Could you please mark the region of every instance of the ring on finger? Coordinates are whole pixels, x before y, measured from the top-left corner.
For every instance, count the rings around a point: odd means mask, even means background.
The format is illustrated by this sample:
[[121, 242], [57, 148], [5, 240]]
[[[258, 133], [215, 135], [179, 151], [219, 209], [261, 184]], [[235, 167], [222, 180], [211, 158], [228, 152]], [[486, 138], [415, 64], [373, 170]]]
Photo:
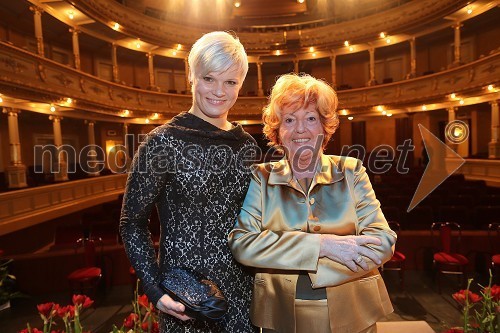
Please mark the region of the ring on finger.
[[358, 255], [358, 256], [354, 261], [359, 264], [363, 261], [363, 259], [361, 255]]

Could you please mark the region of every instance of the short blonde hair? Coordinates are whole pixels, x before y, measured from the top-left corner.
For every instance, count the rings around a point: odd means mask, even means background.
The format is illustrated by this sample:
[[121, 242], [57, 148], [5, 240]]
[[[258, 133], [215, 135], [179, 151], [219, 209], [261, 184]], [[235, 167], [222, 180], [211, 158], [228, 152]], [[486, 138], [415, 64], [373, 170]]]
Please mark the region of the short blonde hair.
[[204, 35], [195, 42], [192, 47], [188, 57], [189, 69], [189, 79], [192, 83], [195, 76], [199, 75], [203, 76], [211, 72], [223, 72], [228, 70], [231, 66], [235, 65], [242, 72], [242, 81], [246, 77], [248, 70], [248, 60], [247, 55], [243, 46], [237, 37], [223, 31], [214, 31]]
[[282, 119], [282, 113], [285, 108], [291, 108], [296, 111], [302, 107], [307, 107], [311, 104], [315, 104], [320, 117], [321, 122], [325, 135], [323, 142], [324, 149], [331, 137], [339, 126], [339, 117], [336, 111], [338, 104], [337, 96], [334, 90], [329, 84], [324, 81], [303, 73], [299, 75], [295, 74], [286, 74], [281, 76], [276, 82], [272, 89], [268, 105], [263, 110], [264, 134], [269, 141], [269, 146], [279, 146], [281, 143], [279, 137], [279, 129]]

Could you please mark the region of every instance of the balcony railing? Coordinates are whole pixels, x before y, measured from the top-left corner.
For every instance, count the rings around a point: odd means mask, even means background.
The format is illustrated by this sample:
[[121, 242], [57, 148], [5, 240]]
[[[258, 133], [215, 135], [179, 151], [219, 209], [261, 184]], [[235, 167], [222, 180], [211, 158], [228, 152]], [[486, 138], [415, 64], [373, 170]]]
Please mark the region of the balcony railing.
[[125, 187], [127, 174], [118, 174], [116, 175], [104, 176], [32, 188], [3, 193], [0, 193], [0, 236], [25, 228], [90, 207], [117, 199], [119, 194], [123, 193]]
[[[192, 97], [188, 95], [171, 94], [138, 89], [110, 82], [39, 56], [4, 42], [0, 42], [0, 90], [4, 95], [33, 101], [57, 104], [63, 98], [71, 97], [76, 102], [70, 107], [74, 110], [61, 111], [62, 115], [80, 118], [121, 122], [141, 123], [154, 112], [161, 116], [152, 122], [162, 123], [180, 112], [188, 110], [191, 105]], [[418, 111], [422, 104], [428, 104], [427, 111], [451, 106], [442, 103], [454, 103], [459, 106], [458, 101], [449, 101], [448, 94], [455, 93], [465, 100], [465, 105], [485, 102], [500, 99], [500, 93], [496, 90], [490, 92], [485, 90], [486, 86], [500, 83], [500, 52], [495, 52], [476, 61], [437, 73], [421, 77], [376, 86], [339, 91], [340, 108], [349, 109], [351, 114], [377, 114], [372, 108], [377, 105], [383, 104], [398, 112]], [[267, 97], [239, 97], [230, 115], [234, 120], [244, 120], [261, 119], [262, 108], [267, 102]], [[124, 108], [133, 111], [132, 117], [122, 117]], [[31, 108], [32, 111], [51, 113], [47, 110]]]

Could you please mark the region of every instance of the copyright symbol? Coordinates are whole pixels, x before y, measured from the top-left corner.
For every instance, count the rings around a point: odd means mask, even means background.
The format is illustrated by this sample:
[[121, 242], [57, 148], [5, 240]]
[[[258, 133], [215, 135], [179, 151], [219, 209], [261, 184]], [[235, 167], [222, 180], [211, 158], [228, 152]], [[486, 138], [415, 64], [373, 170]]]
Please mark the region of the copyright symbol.
[[459, 144], [462, 143], [468, 139], [469, 135], [469, 129], [468, 125], [464, 122], [459, 120], [455, 120], [448, 123], [445, 128], [445, 136], [448, 141], [455, 144]]

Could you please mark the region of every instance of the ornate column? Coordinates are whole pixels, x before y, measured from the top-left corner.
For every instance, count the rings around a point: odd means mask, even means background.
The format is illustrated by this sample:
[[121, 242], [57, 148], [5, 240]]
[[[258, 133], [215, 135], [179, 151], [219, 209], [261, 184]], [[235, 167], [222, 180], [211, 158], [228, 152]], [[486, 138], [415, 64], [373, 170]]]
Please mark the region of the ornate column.
[[74, 63], [75, 69], [80, 70], [81, 68], [80, 54], [79, 47], [79, 40], [78, 35], [81, 31], [75, 28], [70, 28], [69, 30], [72, 34], [72, 42], [74, 59]]
[[133, 156], [133, 150], [134, 148], [132, 143], [132, 148], [129, 144], [128, 135], [129, 137], [129, 132], [128, 123], [123, 123], [123, 128], [124, 146], [125, 150], [126, 166], [126, 170], [129, 170]]
[[294, 71], [295, 73], [299, 73], [299, 60], [293, 60], [294, 67]]
[[336, 88], [336, 56], [334, 53], [331, 57], [330, 55], [331, 65], [331, 84], [333, 88]]
[[57, 167], [54, 171], [54, 181], [58, 182], [61, 181], [68, 181], [67, 168], [67, 162], [65, 157], [66, 155], [62, 149], [62, 136], [61, 125], [60, 123], [63, 118], [58, 116], [49, 116], [49, 120], [53, 121], [53, 126], [54, 144], [57, 149]]
[[18, 115], [21, 110], [10, 108], [4, 108], [2, 112], [8, 114], [8, 128], [9, 134], [10, 156], [10, 165], [6, 166], [5, 170], [8, 182], [8, 188], [20, 188], [27, 187], [26, 172], [26, 166], [22, 163], [21, 156], [21, 147], [19, 135], [18, 120]]
[[461, 64], [461, 42], [460, 29], [463, 25], [459, 22], [456, 22], [452, 27], [454, 30], [454, 57], [453, 66], [457, 66]]
[[93, 121], [87, 121], [86, 119], [85, 123], [87, 124], [88, 140], [88, 144], [90, 148], [87, 157], [88, 155], [88, 160], [87, 164], [90, 168], [89, 169], [88, 175], [91, 176], [98, 176], [101, 174], [100, 173], [97, 169], [97, 152], [95, 148], [96, 144], [95, 143], [95, 122]]
[[119, 75], [119, 70], [117, 60], [117, 48], [116, 44], [112, 43], [111, 53], [112, 61], [112, 66], [113, 80], [115, 83], [119, 83], [120, 82]]
[[159, 89], [156, 85], [155, 83], [154, 68], [154, 54], [153, 54], [150, 52], [148, 52], [147, 55], [148, 61], [149, 81], [149, 85], [148, 89], [150, 90], [159, 91]]
[[263, 86], [262, 73], [262, 62], [257, 62], [257, 68], [258, 86], [258, 91], [257, 89], [258, 96], [264, 96]]
[[375, 49], [374, 47], [370, 47], [369, 50], [370, 61], [369, 62], [369, 68], [370, 78], [367, 85], [369, 86], [373, 86], [376, 85], [375, 74]]
[[39, 7], [35, 6], [30, 6], [30, 10], [33, 12], [34, 16], [34, 21], [35, 37], [37, 41], [37, 47], [38, 53], [40, 56], [44, 56], [44, 46], [42, 24], [41, 16], [43, 12], [43, 9]]
[[407, 78], [408, 79], [417, 77], [416, 76], [416, 52], [415, 37], [414, 37], [410, 39], [410, 73], [408, 73]]
[[130, 156], [130, 154], [128, 142], [128, 133], [129, 135], [128, 128], [128, 123], [123, 123], [123, 131], [124, 145], [127, 157], [128, 160]]
[[189, 75], [189, 65], [188, 58], [184, 58], [185, 72], [185, 79], [186, 89], [186, 93], [190, 93], [191, 91], [191, 85]]
[[[448, 123], [455, 121], [456, 117], [456, 111], [459, 109], [456, 107], [450, 107], [447, 109], [448, 113]], [[451, 142], [450, 140], [446, 139], [446, 143], [452, 150], [456, 152], [457, 150], [457, 144]], [[447, 157], [456, 157], [449, 152], [446, 153]]]
[[500, 125], [499, 116], [499, 110], [498, 101], [490, 101], [491, 109], [491, 140], [488, 145], [489, 149], [489, 158], [500, 158], [500, 153], [499, 130]]

